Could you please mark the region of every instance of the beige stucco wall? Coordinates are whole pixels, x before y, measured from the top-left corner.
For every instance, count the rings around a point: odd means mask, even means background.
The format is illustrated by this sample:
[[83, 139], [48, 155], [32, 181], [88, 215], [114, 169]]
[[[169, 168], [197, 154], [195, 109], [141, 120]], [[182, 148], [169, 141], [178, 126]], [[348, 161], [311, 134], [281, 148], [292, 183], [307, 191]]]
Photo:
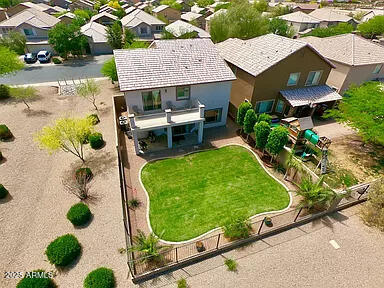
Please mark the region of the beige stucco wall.
[[355, 66], [351, 67], [351, 68], [348, 75], [347, 76], [341, 89], [343, 92], [352, 84], [360, 85], [364, 82], [374, 80], [378, 78], [384, 78], [384, 62], [381, 70], [378, 74], [374, 74], [372, 73], [374, 70], [377, 64], [369, 65]]
[[335, 87], [338, 91], [342, 91], [343, 89], [345, 80], [349, 72], [350, 68], [350, 66], [339, 62], [333, 61], [331, 62], [337, 67], [333, 69], [332, 69], [330, 73], [326, 83], [331, 87]]

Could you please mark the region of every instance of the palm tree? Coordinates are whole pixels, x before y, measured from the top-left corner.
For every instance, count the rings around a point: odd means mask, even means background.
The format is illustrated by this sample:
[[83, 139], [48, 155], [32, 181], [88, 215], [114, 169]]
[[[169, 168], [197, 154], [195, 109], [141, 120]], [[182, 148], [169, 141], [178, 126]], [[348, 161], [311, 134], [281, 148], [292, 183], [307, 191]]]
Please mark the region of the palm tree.
[[284, 180], [287, 180], [289, 172], [292, 168], [294, 171], [294, 173], [292, 177], [291, 176], [292, 181], [293, 181], [297, 173], [303, 171], [303, 167], [300, 161], [295, 156], [295, 150], [293, 149], [292, 148], [285, 162], [286, 168], [286, 172], [284, 176]]
[[160, 254], [161, 250], [168, 248], [167, 246], [163, 246], [159, 244], [159, 239], [154, 233], [150, 233], [147, 237], [144, 232], [140, 230], [138, 230], [138, 235], [134, 236], [133, 239], [134, 245], [128, 250], [131, 251], [137, 251], [142, 253], [143, 255], [142, 261], [145, 262], [152, 262], [150, 261], [158, 262], [162, 259], [162, 255]]

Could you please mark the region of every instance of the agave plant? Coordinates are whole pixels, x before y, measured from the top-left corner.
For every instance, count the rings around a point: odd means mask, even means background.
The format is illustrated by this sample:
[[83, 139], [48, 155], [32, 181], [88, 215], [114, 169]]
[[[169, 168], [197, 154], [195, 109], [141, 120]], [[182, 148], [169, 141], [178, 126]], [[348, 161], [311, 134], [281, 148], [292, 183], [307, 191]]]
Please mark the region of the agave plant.
[[159, 262], [162, 258], [162, 254], [161, 256], [160, 252], [165, 249], [169, 247], [163, 246], [159, 244], [159, 238], [153, 233], [146, 235], [143, 231], [139, 230], [138, 229], [138, 234], [135, 236], [133, 238], [134, 245], [128, 250], [131, 251], [136, 251], [141, 253], [143, 257], [143, 261], [146, 262], [152, 262], [150, 261]]
[[317, 182], [313, 182], [310, 176], [303, 178], [300, 184], [296, 184], [298, 187], [298, 191], [296, 191], [297, 195], [301, 196], [302, 198], [297, 208], [306, 208], [310, 210], [316, 207], [320, 207], [323, 208], [328, 206], [338, 195], [331, 189], [323, 186], [324, 178], [325, 177], [321, 177]]

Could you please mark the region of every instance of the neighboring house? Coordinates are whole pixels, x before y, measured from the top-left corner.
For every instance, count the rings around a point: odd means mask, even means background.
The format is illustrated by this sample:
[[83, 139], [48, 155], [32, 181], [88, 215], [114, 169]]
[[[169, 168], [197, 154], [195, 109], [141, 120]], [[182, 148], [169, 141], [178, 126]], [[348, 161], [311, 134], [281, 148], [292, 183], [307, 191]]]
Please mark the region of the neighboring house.
[[66, 9], [70, 8], [69, 7], [72, 3], [72, 1], [68, 0], [52, 0], [50, 1], [51, 5], [60, 7]]
[[8, 16], [6, 12], [6, 9], [2, 8], [0, 8], [0, 22], [4, 21], [4, 20], [8, 19]]
[[192, 12], [188, 12], [181, 15], [181, 20], [185, 21], [189, 23], [194, 24], [200, 28], [204, 29], [205, 27], [205, 20], [204, 15]]
[[150, 130], [156, 135], [167, 134], [167, 147], [172, 149], [174, 137], [183, 137], [187, 135], [193, 135], [197, 132], [197, 143], [201, 143], [203, 139], [203, 129], [211, 127], [226, 125], [228, 106], [231, 88], [231, 81], [236, 79], [229, 67], [220, 56], [215, 46], [210, 39], [179, 39], [177, 40], [164, 40], [156, 41], [147, 49], [121, 50], [114, 50], [117, 71], [120, 90], [124, 93], [126, 104], [128, 110], [131, 130], [133, 135], [136, 153], [139, 154], [139, 148], [138, 139], [146, 137]]
[[196, 33], [198, 37], [196, 38], [211, 38], [210, 34], [205, 31], [204, 30], [193, 25], [180, 20], [178, 20], [165, 27], [165, 30], [169, 32], [175, 36], [175, 37], [179, 37], [184, 34], [187, 33], [194, 32]]
[[130, 7], [129, 7], [126, 9], [125, 10], [126, 15], [127, 15], [136, 10], [136, 7], [132, 6]]
[[352, 84], [356, 84], [359, 85], [364, 82], [384, 78], [384, 47], [374, 43], [355, 34], [346, 34], [336, 36], [323, 38], [311, 37], [302, 38], [302, 41], [305, 41], [311, 45], [335, 64], [335, 68], [331, 72], [328, 79], [327, 84], [336, 88], [342, 93]]
[[107, 40], [107, 36], [106, 27], [96, 22], [90, 22], [81, 27], [81, 33], [87, 36], [89, 47], [89, 51], [92, 55], [111, 54], [112, 54], [113, 50], [111, 46], [109, 44]]
[[205, 18], [205, 30], [208, 32], [210, 32], [210, 23], [213, 18], [218, 15], [223, 14], [227, 12], [227, 9], [220, 9], [209, 16]]
[[67, 10], [58, 6], [49, 6], [49, 8], [48, 8], [44, 11], [42, 11], [51, 15], [54, 15], [60, 13], [66, 12]]
[[383, 16], [384, 14], [384, 10], [382, 9], [356, 9], [355, 13], [359, 13], [360, 12], [364, 13], [363, 18], [362, 16], [361, 22], [365, 22], [371, 19], [376, 16]]
[[309, 15], [316, 18], [320, 20], [320, 27], [327, 27], [335, 25], [337, 25], [340, 23], [347, 23], [356, 26], [357, 22], [352, 18], [344, 14], [335, 12], [333, 9], [327, 8], [320, 8], [322, 9], [317, 9], [312, 12], [307, 15]]
[[213, 3], [214, 4], [208, 6], [209, 11], [212, 13], [214, 13], [217, 6], [218, 6], [229, 3], [230, 2], [221, 2], [220, 1]]
[[203, 14], [205, 14], [208, 10], [208, 8], [202, 7], [200, 7], [196, 4], [192, 6], [190, 11], [194, 13]]
[[76, 17], [76, 15], [70, 12], [66, 12], [68, 13], [59, 16], [58, 19], [59, 19], [61, 23], [68, 24], [72, 23], [73, 19], [77, 18]]
[[170, 23], [174, 22], [181, 19], [181, 13], [179, 10], [172, 8], [167, 5], [160, 5], [152, 10], [154, 16], [159, 18], [163, 17]]
[[186, 1], [182, 0], [176, 0], [176, 3], [180, 4], [182, 8], [181, 11], [182, 12], [190, 12], [191, 10], [191, 6], [189, 5], [188, 4]]
[[116, 21], [120, 19], [116, 16], [107, 12], [102, 12], [100, 13], [95, 15], [91, 17], [90, 22], [95, 22], [104, 25], [111, 25]]
[[72, 12], [77, 9], [88, 10], [94, 11], [94, 6], [96, 3], [95, 1], [89, 0], [77, 0], [70, 4], [69, 7], [71, 12]]
[[120, 19], [124, 29], [128, 29], [132, 30], [137, 37], [141, 40], [150, 41], [148, 40], [159, 39], [161, 38], [161, 34], [166, 24], [162, 21], [151, 15], [139, 9], [136, 9], [129, 14]]
[[21, 33], [26, 36], [27, 43], [26, 44], [27, 50], [30, 52], [34, 52], [42, 50], [47, 50], [52, 51], [52, 47], [48, 43], [48, 31], [58, 23], [61, 21], [57, 18], [48, 14], [32, 8], [24, 10], [8, 19], [0, 23], [0, 32], [2, 36], [6, 36], [10, 31], [17, 31]]
[[236, 75], [237, 79], [232, 85], [229, 113], [236, 118], [238, 105], [247, 99], [252, 105], [257, 113], [270, 113], [280, 118], [312, 116], [316, 111], [316, 107], [321, 104], [331, 107], [341, 96], [330, 87], [325, 84], [331, 69], [335, 67], [332, 63], [320, 54], [310, 45], [301, 41], [272, 34], [262, 36], [247, 40], [232, 38], [220, 43], [216, 44], [222, 56], [227, 62]]
[[112, 13], [118, 11], [115, 8], [111, 7], [107, 4], [105, 4], [101, 6], [99, 10], [99, 13], [106, 12], [111, 14]]
[[292, 8], [292, 12], [296, 12], [299, 11], [308, 14], [315, 10], [319, 8], [320, 5], [316, 3], [295, 3], [291, 6]]
[[310, 15], [304, 13], [300, 11], [299, 11], [287, 14], [277, 17], [284, 20], [285, 20], [289, 26], [290, 26], [294, 29], [296, 33], [303, 32], [303, 31], [308, 32], [312, 29], [316, 28], [320, 26], [320, 20]]
[[52, 14], [59, 13], [64, 11], [66, 10], [59, 7], [53, 7], [43, 3], [36, 4], [31, 2], [23, 2], [7, 9], [7, 13], [9, 17], [11, 17], [16, 14], [27, 9], [32, 8], [42, 12], [44, 12], [48, 14]]

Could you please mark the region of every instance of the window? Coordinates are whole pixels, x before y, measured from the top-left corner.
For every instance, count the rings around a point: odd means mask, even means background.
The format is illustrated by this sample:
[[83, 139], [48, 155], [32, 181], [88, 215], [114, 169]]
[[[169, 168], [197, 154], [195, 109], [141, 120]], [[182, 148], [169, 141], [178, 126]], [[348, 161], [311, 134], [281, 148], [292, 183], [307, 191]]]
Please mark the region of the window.
[[144, 111], [148, 111], [161, 109], [161, 99], [160, 90], [152, 90], [154, 91], [142, 92], [143, 106]]
[[274, 102], [274, 100], [268, 100], [266, 101], [261, 101], [256, 103], [256, 110], [255, 108], [256, 113], [269, 113], [273, 110], [272, 109]]
[[291, 73], [289, 76], [288, 83], [287, 81], [287, 86], [293, 86], [297, 85], [298, 81], [300, 77], [300, 72], [295, 72], [297, 73]]
[[162, 31], [163, 29], [163, 27], [158, 25], [156, 27], [155, 25], [155, 30], [158, 31]]
[[190, 99], [190, 86], [184, 86], [182, 87], [177, 87], [176, 90], [176, 100], [186, 100]]
[[32, 29], [25, 29], [27, 28], [23, 29], [25, 35], [28, 36], [33, 36], [34, 34]]
[[317, 85], [319, 82], [320, 78], [322, 74], [322, 71], [311, 71], [308, 75], [308, 77], [306, 81], [305, 86], [310, 86]]
[[378, 74], [380, 71], [383, 65], [382, 64], [378, 64], [378, 66], [377, 64], [373, 72], [371, 73], [375, 74]]
[[283, 113], [284, 105], [285, 105], [284, 101], [280, 100], [279, 99], [275, 108], [275, 112], [279, 113]]
[[147, 27], [140, 27], [140, 34], [147, 34]]
[[205, 123], [210, 124], [208, 123], [213, 123], [220, 122], [221, 120], [222, 108], [217, 108], [219, 109], [206, 110], [204, 115], [205, 121]]

